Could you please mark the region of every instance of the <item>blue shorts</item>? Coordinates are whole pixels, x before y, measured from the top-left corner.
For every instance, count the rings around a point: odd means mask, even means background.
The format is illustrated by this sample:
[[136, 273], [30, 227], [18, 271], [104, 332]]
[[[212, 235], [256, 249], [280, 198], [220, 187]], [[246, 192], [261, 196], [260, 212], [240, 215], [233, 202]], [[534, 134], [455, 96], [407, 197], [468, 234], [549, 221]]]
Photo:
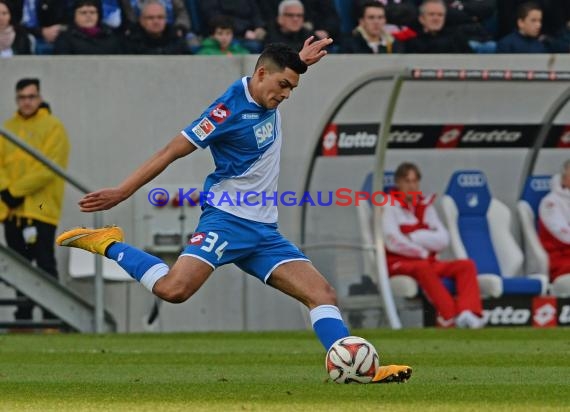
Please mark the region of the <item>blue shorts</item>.
[[295, 245], [281, 235], [276, 224], [261, 223], [238, 217], [207, 205], [202, 214], [197, 229], [180, 256], [193, 256], [211, 265], [213, 269], [228, 263], [234, 263], [242, 270], [256, 277], [265, 283], [273, 271], [279, 266], [287, 262], [300, 260], [305, 261], [310, 261]]

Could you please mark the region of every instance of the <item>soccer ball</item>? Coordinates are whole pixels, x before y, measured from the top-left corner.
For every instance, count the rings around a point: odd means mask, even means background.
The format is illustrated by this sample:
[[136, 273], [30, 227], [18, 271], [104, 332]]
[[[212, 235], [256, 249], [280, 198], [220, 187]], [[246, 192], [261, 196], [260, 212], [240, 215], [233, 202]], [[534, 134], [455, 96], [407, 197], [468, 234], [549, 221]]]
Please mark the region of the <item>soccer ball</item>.
[[337, 340], [329, 349], [326, 356], [326, 370], [332, 380], [337, 383], [349, 383], [353, 382], [362, 383], [369, 383], [373, 378], [379, 366], [379, 357], [377, 352], [373, 345], [363, 338], [355, 336], [349, 336]]

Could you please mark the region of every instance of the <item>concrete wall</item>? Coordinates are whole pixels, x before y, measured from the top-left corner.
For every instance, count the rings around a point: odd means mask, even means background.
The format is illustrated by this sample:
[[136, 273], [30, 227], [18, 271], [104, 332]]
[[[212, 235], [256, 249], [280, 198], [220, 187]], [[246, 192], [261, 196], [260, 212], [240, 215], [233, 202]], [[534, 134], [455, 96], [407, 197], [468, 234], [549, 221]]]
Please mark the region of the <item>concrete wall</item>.
[[[252, 71], [257, 57], [229, 58], [195, 57], [25, 57], [0, 60], [0, 116], [6, 119], [14, 110], [13, 85], [20, 77], [35, 76], [42, 78], [42, 94], [67, 127], [72, 145], [69, 170], [92, 189], [115, 185], [192, 120], [235, 79]], [[331, 56], [307, 72], [290, 100], [282, 105], [284, 137], [280, 190], [302, 191], [309, 162], [331, 103], [356, 78], [371, 71], [417, 67], [570, 70], [570, 56]], [[397, 124], [486, 123], [538, 123], [549, 105], [569, 83], [424, 83], [406, 83], [393, 121]], [[158, 330], [291, 329], [306, 327], [306, 314], [296, 302], [262, 285], [259, 281], [243, 275], [234, 266], [220, 269], [197, 295], [183, 305], [163, 304]], [[442, 192], [451, 172], [457, 168], [481, 167], [488, 173], [492, 189], [510, 205], [514, 204], [522, 165], [527, 149], [482, 150], [457, 150], [451, 155], [431, 150], [393, 150], [388, 153], [387, 167], [392, 168], [404, 159], [417, 161], [425, 171], [424, 190]], [[106, 303], [118, 320], [122, 331], [145, 330], [142, 320], [153, 303], [153, 297], [137, 284], [108, 284]], [[324, 186], [360, 187], [363, 174], [373, 166], [371, 158], [352, 157], [319, 166], [319, 178]], [[376, 122], [389, 88], [378, 83], [359, 93], [338, 116], [337, 121]], [[199, 182], [213, 169], [208, 150], [177, 162], [148, 187]], [[117, 223], [124, 227], [129, 242], [140, 245], [136, 228], [136, 210], [145, 199], [139, 195], [105, 214], [105, 223]], [[80, 213], [76, 205], [81, 193], [68, 186], [61, 228], [92, 224], [92, 216]], [[300, 240], [300, 207], [281, 207], [280, 212], [280, 230], [294, 241]], [[543, 150], [536, 171], [552, 173], [567, 155], [566, 150]], [[61, 280], [90, 297], [92, 287], [85, 281], [73, 280], [64, 275]], [[68, 250], [58, 250], [61, 273], [67, 273]], [[570, 123], [570, 109], [566, 108], [556, 122]], [[328, 225], [333, 233], [345, 228], [340, 222], [338, 227]]]

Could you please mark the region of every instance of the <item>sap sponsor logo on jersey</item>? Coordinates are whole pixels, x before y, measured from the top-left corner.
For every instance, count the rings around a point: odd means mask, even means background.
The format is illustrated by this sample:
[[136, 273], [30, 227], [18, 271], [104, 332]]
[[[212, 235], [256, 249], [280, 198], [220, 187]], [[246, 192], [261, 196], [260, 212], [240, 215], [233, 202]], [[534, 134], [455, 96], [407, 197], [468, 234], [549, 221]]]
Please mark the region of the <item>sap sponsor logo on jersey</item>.
[[262, 148], [272, 143], [275, 139], [275, 113], [270, 116], [270, 117], [259, 123], [253, 126], [254, 134], [256, 138], [258, 148]]
[[485, 176], [479, 173], [462, 173], [457, 176], [457, 181], [460, 187], [483, 187], [486, 183]]
[[202, 141], [212, 133], [216, 128], [216, 126], [206, 117], [204, 117], [197, 125], [192, 128], [192, 132]]
[[223, 122], [230, 116], [231, 112], [223, 103], [219, 103], [210, 113], [210, 115], [213, 119], [218, 124]]

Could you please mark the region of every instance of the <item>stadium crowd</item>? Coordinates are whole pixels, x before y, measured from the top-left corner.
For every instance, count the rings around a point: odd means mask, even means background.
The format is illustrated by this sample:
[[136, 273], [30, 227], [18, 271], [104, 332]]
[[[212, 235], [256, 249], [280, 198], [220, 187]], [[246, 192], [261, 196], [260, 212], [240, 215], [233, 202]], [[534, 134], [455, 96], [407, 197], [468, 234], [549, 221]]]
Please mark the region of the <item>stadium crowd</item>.
[[259, 53], [267, 43], [282, 42], [300, 50], [304, 40], [312, 34], [317, 38], [332, 37], [335, 41], [328, 52], [339, 53], [564, 53], [570, 52], [570, 2], [563, 0], [537, 0], [533, 2], [516, 0], [247, 0], [0, 0], [0, 57], [27, 54], [54, 54], [77, 55], [100, 54], [223, 54]]

